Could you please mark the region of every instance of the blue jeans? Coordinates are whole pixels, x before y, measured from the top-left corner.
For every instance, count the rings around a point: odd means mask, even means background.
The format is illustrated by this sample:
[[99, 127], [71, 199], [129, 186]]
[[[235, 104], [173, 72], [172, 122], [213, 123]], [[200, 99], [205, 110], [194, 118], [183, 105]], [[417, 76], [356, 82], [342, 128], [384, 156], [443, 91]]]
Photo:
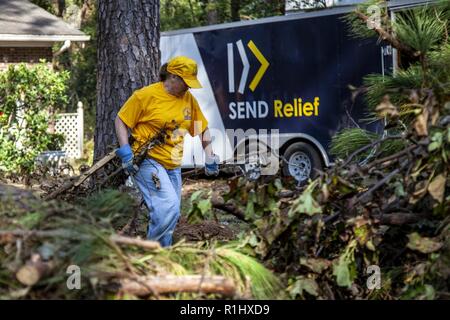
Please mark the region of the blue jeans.
[[[177, 168], [170, 170], [165, 168], [155, 160], [146, 158], [142, 163], [135, 177], [136, 182], [143, 195], [145, 201], [149, 210], [149, 215], [150, 221], [148, 229], [147, 238], [150, 240], [160, 241], [161, 246], [166, 247], [171, 245], [173, 232], [180, 216], [181, 194], [181, 169]], [[160, 182], [160, 187], [158, 190], [151, 174], [156, 174]]]

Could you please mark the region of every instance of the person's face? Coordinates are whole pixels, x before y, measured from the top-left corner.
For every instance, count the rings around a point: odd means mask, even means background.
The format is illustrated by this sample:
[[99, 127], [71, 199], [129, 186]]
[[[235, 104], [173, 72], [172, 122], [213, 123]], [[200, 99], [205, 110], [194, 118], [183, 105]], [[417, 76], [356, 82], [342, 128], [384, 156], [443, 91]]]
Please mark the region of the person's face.
[[176, 75], [170, 75], [169, 81], [170, 81], [171, 88], [174, 94], [179, 95], [180, 95], [186, 92], [189, 88], [186, 84], [182, 78]]

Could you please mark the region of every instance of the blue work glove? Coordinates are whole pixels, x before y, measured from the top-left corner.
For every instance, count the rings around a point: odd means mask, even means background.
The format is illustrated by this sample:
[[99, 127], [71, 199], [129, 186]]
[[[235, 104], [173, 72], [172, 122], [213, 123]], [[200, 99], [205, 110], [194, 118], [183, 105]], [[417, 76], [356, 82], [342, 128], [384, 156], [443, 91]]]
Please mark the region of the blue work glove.
[[137, 166], [133, 164], [133, 158], [134, 158], [132, 150], [129, 144], [126, 144], [116, 150], [116, 155], [120, 157], [122, 162], [122, 167], [127, 175], [135, 175], [139, 169]]
[[206, 155], [205, 168], [205, 174], [208, 176], [217, 176], [219, 173], [219, 166], [220, 160], [218, 156], [214, 154], [211, 157], [207, 156]]

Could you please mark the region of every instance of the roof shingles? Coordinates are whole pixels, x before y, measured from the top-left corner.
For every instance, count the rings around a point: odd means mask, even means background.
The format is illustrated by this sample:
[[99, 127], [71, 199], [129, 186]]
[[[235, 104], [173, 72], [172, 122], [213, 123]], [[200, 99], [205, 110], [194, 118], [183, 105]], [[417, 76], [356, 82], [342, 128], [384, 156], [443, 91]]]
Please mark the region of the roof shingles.
[[21, 39], [25, 36], [29, 38], [35, 35], [37, 39], [45, 36], [45, 38], [54, 37], [54, 39], [67, 37], [68, 40], [79, 41], [86, 41], [90, 38], [82, 32], [70, 26], [62, 20], [36, 5], [26, 0], [0, 0], [0, 40], [17, 40]]

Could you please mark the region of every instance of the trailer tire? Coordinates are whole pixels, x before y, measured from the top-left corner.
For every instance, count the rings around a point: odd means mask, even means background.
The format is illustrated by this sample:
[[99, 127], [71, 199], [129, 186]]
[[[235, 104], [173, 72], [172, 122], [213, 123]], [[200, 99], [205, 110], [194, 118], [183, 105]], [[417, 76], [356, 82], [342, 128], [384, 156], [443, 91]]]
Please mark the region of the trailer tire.
[[300, 183], [304, 183], [310, 178], [314, 178], [317, 176], [318, 172], [323, 170], [323, 162], [319, 154], [314, 147], [307, 143], [303, 142], [295, 142], [288, 147], [285, 151], [283, 155], [285, 160], [282, 165], [282, 171], [284, 176], [291, 176], [295, 179]]

